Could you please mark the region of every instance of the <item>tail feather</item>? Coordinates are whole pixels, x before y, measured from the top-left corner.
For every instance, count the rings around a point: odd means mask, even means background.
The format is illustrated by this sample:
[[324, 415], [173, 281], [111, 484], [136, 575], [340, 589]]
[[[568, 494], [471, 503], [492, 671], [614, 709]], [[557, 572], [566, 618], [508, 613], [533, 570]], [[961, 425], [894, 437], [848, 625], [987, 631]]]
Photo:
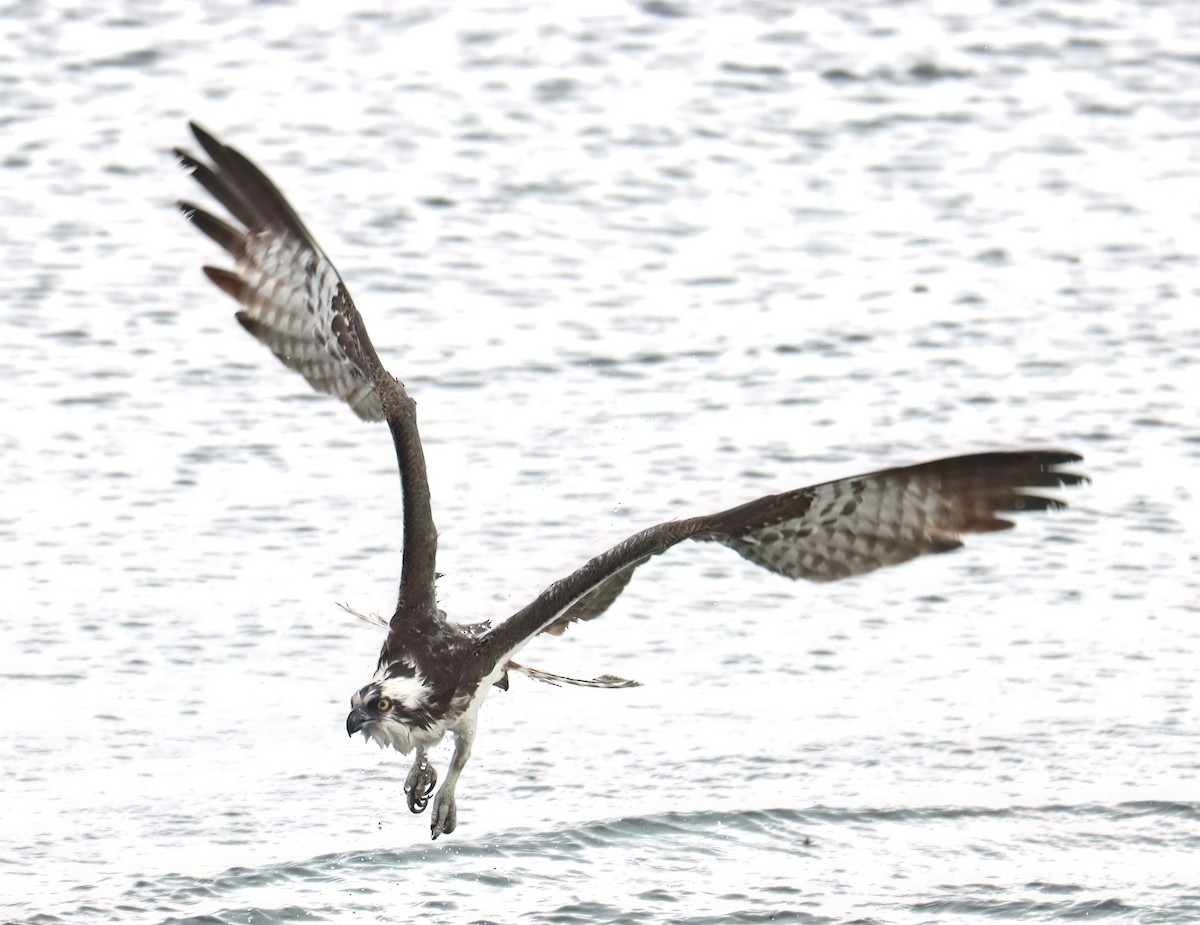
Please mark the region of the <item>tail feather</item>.
[[610, 674], [605, 674], [593, 679], [580, 679], [563, 676], [527, 666], [513, 661], [508, 661], [504, 669], [519, 671], [532, 679], [544, 682], [555, 686], [567, 685], [601, 689], [617, 689], [641, 686], [640, 682], [621, 678]]

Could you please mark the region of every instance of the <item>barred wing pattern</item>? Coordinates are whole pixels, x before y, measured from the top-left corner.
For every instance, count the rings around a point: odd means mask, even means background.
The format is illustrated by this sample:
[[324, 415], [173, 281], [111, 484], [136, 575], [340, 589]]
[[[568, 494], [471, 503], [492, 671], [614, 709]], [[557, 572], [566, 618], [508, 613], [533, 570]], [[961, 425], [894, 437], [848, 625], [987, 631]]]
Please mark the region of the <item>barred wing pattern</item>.
[[194, 178], [245, 227], [239, 230], [188, 201], [178, 204], [193, 224], [235, 258], [236, 272], [209, 266], [202, 268], [211, 280], [243, 306], [236, 319], [290, 369], [300, 373], [314, 389], [346, 401], [363, 420], [380, 421], [386, 417], [370, 371], [352, 355], [356, 345], [344, 335], [352, 328], [348, 314], [355, 310], [338, 272], [278, 189], [253, 163], [194, 124], [191, 131], [214, 164], [211, 168], [180, 149], [174, 150], [181, 163], [192, 171]]
[[1030, 491], [1079, 483], [1081, 477], [1059, 471], [1059, 466], [1081, 460], [1067, 453], [990, 453], [949, 459], [842, 480], [764, 498], [717, 516], [720, 524], [709, 539], [720, 541], [754, 563], [789, 578], [823, 582], [856, 576], [928, 554], [960, 548], [962, 534], [992, 532], [1015, 526], [997, 514], [1062, 508], [1062, 501]]
[[596, 557], [568, 577], [549, 586], [537, 599], [483, 637], [490, 658], [513, 653], [540, 631], [561, 633], [572, 620], [595, 618], [614, 601], [639, 565], [686, 539], [720, 542], [756, 564], [787, 577], [823, 582], [860, 575], [923, 555], [950, 551], [962, 545], [961, 534], [1000, 531], [1014, 526], [1003, 514], [1062, 508], [1065, 502], [1039, 490], [1079, 485], [1087, 478], [1061, 468], [1082, 461], [1077, 454], [1058, 451], [1025, 451], [975, 454], [885, 470], [764, 497], [714, 515], [664, 523], [644, 530]]
[[187, 219], [235, 258], [236, 272], [205, 265], [204, 274], [242, 305], [236, 316], [245, 329], [270, 348], [284, 365], [300, 373], [315, 390], [335, 396], [350, 405], [360, 418], [370, 421], [386, 420], [393, 437], [402, 488], [404, 538], [399, 600], [391, 628], [416, 623], [429, 626], [441, 623], [435, 595], [437, 536], [432, 518], [426, 468], [417, 426], [415, 405], [400, 382], [384, 368], [368, 336], [365, 325], [337, 271], [281, 192], [249, 159], [192, 123], [191, 131], [212, 162], [212, 167], [177, 148], [175, 154], [197, 181], [245, 228], [235, 227], [190, 203], [179, 203]]

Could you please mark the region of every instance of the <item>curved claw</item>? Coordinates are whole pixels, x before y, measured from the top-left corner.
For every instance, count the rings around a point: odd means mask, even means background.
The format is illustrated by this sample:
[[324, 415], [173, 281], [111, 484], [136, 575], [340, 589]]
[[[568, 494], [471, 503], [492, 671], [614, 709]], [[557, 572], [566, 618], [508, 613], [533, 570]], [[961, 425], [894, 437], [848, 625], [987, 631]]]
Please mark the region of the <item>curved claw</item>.
[[413, 814], [420, 814], [427, 807], [437, 781], [437, 770], [426, 763], [425, 765], [414, 768], [405, 784], [405, 790], [408, 807]]
[[456, 829], [457, 821], [456, 803], [453, 794], [442, 793], [434, 803], [433, 816], [431, 823], [431, 836], [434, 841], [442, 834], [450, 834]]

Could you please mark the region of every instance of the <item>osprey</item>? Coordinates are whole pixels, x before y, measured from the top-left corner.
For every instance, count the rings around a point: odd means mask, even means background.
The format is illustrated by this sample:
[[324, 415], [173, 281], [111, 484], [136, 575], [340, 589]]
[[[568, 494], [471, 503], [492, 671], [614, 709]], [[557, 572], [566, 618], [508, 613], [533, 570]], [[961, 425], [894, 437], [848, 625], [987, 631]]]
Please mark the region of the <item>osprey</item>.
[[426, 751], [452, 733], [455, 747], [446, 777], [432, 802], [431, 837], [454, 831], [457, 821], [455, 789], [473, 746], [480, 706], [493, 686], [507, 687], [507, 670], [521, 670], [541, 680], [612, 688], [633, 683], [609, 676], [581, 682], [513, 663], [514, 654], [539, 633], [561, 634], [573, 621], [590, 620], [605, 612], [641, 565], [685, 540], [721, 543], [757, 565], [788, 578], [822, 582], [848, 578], [925, 555], [958, 549], [962, 535], [1011, 528], [1005, 513], [1059, 509], [1064, 502], [1041, 490], [1077, 485], [1087, 479], [1062, 468], [1081, 461], [1080, 455], [1061, 451], [986, 452], [888, 469], [762, 497], [714, 514], [661, 523], [634, 534], [552, 585], [504, 622], [451, 623], [438, 608], [435, 589], [437, 539], [415, 405], [402, 383], [384, 368], [342, 278], [288, 202], [266, 175], [243, 155], [192, 123], [192, 131], [211, 164], [176, 148], [177, 159], [237, 222], [233, 225], [188, 202], [178, 203], [186, 218], [233, 257], [235, 271], [204, 265], [207, 278], [241, 304], [235, 318], [286, 366], [302, 375], [313, 389], [342, 399], [365, 421], [387, 421], [394, 442], [402, 491], [403, 547], [398, 599], [372, 679], [352, 696], [346, 729], [416, 757], [404, 786], [411, 812], [424, 811], [438, 778]]

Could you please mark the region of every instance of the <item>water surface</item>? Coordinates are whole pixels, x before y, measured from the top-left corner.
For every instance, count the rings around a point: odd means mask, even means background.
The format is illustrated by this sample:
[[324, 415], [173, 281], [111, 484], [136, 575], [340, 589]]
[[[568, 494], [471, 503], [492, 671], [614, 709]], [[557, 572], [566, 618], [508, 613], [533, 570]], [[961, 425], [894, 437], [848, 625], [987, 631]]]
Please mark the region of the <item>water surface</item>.
[[[1197, 226], [1200, 13], [1189, 2], [1084, 4], [526, 4], [520, 12], [471, 2], [388, 11], [298, 3], [98, 8], [17, 4], [0, 15], [1, 227], [0, 394], [0, 741], [0, 890], [6, 921], [936, 922], [968, 919], [1194, 921], [1200, 916], [1197, 657]], [[172, 211], [175, 198], [201, 196], [170, 158], [194, 117], [268, 167], [341, 269], [387, 363], [418, 400], [441, 539], [441, 605], [459, 619], [504, 618], [553, 580], [638, 527], [834, 476], [990, 447], [1061, 446], [1083, 452], [1095, 481], [1062, 515], [1033, 517], [950, 556], [831, 586], [791, 585], [718, 548], [679, 549], [644, 570], [606, 618], [528, 650], [529, 662], [564, 672], [616, 672], [645, 682], [632, 692], [559, 691], [521, 680], [486, 704], [474, 757], [459, 788], [460, 830], [436, 843], [403, 805], [404, 759], [344, 739], [346, 700], [372, 670], [380, 635], [335, 606], [388, 613], [398, 571], [399, 500], [389, 435], [308, 391], [241, 331], [197, 267], [223, 258]]]

